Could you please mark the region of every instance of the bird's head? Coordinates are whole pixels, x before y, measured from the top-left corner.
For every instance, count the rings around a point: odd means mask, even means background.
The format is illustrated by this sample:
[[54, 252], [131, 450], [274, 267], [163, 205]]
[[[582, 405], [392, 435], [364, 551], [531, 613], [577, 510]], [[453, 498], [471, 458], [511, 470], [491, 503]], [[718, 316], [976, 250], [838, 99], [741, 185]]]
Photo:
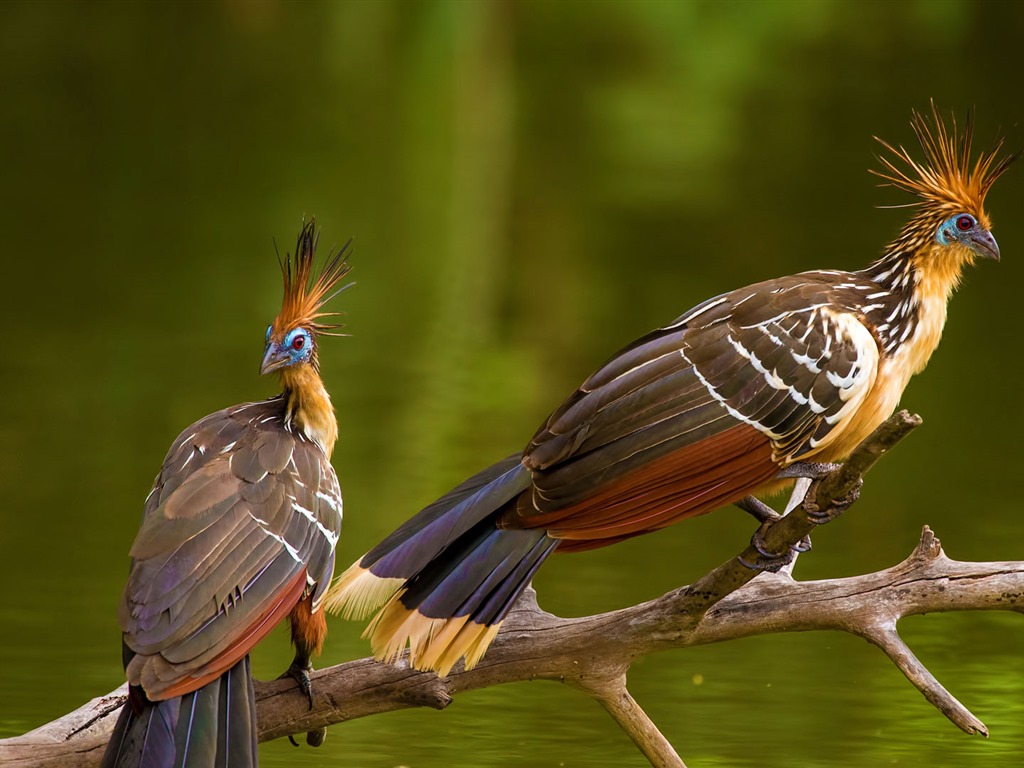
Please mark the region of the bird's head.
[[911, 124], [926, 158], [919, 164], [903, 146], [895, 147], [881, 139], [877, 139], [889, 153], [879, 158], [883, 168], [873, 172], [887, 184], [909, 191], [918, 197], [916, 214], [904, 228], [894, 246], [912, 252], [923, 268], [937, 268], [948, 271], [954, 284], [961, 268], [979, 258], [1000, 260], [999, 248], [991, 231], [991, 221], [984, 208], [985, 197], [990, 188], [1016, 158], [1018, 154], [1000, 155], [1003, 142], [999, 140], [991, 151], [980, 153], [972, 163], [971, 150], [973, 124], [969, 114], [961, 133], [954, 119], [947, 129], [933, 101], [930, 119], [915, 111]]
[[962, 212], [949, 217], [936, 229], [935, 238], [937, 244], [944, 247], [958, 246], [967, 250], [966, 257], [979, 256], [983, 258], [1000, 259], [998, 244], [989, 229], [990, 225], [981, 221], [976, 216], [966, 212]]
[[261, 374], [268, 374], [288, 367], [306, 364], [317, 366], [317, 361], [314, 336], [308, 329], [301, 327], [292, 328], [281, 338], [274, 339], [274, 329], [272, 324], [267, 330], [266, 345], [260, 370]]
[[353, 284], [336, 287], [350, 269], [345, 255], [351, 240], [336, 253], [329, 256], [319, 273], [314, 273], [314, 261], [319, 236], [315, 226], [315, 219], [304, 224], [298, 238], [294, 257], [289, 253], [281, 263], [284, 286], [284, 296], [281, 310], [266, 332], [266, 344], [260, 370], [261, 374], [302, 370], [306, 366], [318, 370], [317, 341], [320, 335], [344, 335], [334, 332], [341, 325], [324, 323], [324, 318], [336, 316], [340, 313], [322, 311], [322, 307], [332, 298]]

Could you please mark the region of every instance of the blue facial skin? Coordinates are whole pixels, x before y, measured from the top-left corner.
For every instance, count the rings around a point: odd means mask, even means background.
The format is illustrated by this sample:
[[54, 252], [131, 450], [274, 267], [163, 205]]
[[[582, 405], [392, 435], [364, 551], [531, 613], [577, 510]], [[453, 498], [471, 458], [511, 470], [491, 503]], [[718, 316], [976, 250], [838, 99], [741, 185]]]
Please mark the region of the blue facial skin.
[[936, 232], [936, 240], [940, 245], [947, 246], [957, 242], [983, 258], [990, 258], [998, 261], [1000, 257], [998, 245], [990, 232], [979, 224], [975, 217], [967, 213], [959, 213], [949, 218], [940, 225]]
[[289, 332], [280, 343], [270, 341], [272, 327], [268, 327], [266, 348], [261, 367], [261, 374], [265, 374], [291, 366], [310, 362], [313, 350], [313, 341], [308, 331], [303, 328], [296, 328]]

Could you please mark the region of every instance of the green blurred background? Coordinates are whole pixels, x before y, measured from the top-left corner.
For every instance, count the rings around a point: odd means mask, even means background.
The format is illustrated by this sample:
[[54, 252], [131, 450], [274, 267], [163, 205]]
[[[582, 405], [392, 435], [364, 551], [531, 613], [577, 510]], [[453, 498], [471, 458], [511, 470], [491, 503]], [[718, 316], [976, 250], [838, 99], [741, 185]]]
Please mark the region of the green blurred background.
[[[116, 607], [143, 501], [168, 445], [183, 427], [216, 408], [273, 394], [275, 382], [257, 377], [265, 328], [278, 308], [280, 286], [272, 239], [290, 251], [303, 215], [317, 215], [325, 246], [355, 236], [354, 289], [340, 299], [352, 337], [323, 343], [323, 373], [338, 410], [342, 435], [334, 456], [349, 513], [337, 560], [348, 564], [416, 510], [482, 466], [523, 446], [542, 418], [612, 351], [712, 294], [761, 279], [817, 267], [857, 268], [877, 256], [907, 214], [874, 206], [908, 201], [870, 178], [876, 135], [910, 144], [909, 113], [935, 98], [946, 111], [977, 107], [979, 144], [1005, 132], [1013, 148], [1024, 145], [1020, 78], [1024, 4], [959, 2], [369, 2], [303, 3], [226, 1], [199, 4], [10, 2], [0, 5], [0, 235], [3, 245], [3, 397], [0, 443], [0, 737], [22, 733], [116, 687], [122, 680]], [[990, 740], [966, 737], [933, 710], [878, 651], [851, 637], [819, 633], [768, 637], [642, 658], [631, 670], [631, 689], [692, 766], [1019, 766], [1024, 750], [1024, 620], [1009, 614], [951, 614], [908, 619], [901, 628], [917, 654], [993, 731]], [[972, 270], [954, 303], [942, 350], [903, 399], [926, 423], [873, 473], [856, 511], [819, 533], [797, 576], [825, 578], [887, 568], [910, 552], [924, 523], [934, 526], [954, 559], [1021, 559], [1019, 464], [1021, 453], [1019, 301], [1024, 259], [1024, 168], [1014, 168], [989, 198], [1004, 261]], [[447, 712], [406, 711], [337, 726], [320, 751], [274, 742], [261, 748], [265, 765], [442, 766], [640, 766], [646, 763], [594, 702], [555, 684], [538, 681], [460, 697]], [[648, 599], [691, 580], [739, 550], [753, 530], [743, 513], [728, 510], [607, 550], [551, 561], [536, 581], [543, 607], [566, 616], [602, 611]], [[358, 625], [335, 620], [322, 666], [366, 654]], [[254, 656], [257, 676], [275, 677], [291, 658], [280, 629]]]

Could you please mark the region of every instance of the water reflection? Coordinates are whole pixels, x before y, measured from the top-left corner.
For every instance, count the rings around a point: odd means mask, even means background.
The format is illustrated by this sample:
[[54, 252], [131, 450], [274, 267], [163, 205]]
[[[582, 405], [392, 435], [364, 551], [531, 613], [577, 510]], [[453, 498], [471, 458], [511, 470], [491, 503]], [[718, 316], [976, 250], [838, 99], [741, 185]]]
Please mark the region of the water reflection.
[[[602, 3], [587, 7], [544, 2], [287, 4], [226, 2], [201, 6], [10, 4], [0, 7], [0, 135], [5, 152], [0, 202], [4, 242], [5, 409], [0, 424], [0, 627], [0, 735], [12, 735], [57, 716], [121, 681], [116, 605], [143, 499], [165, 450], [182, 426], [219, 407], [270, 393], [254, 372], [279, 289], [271, 237], [289, 243], [304, 212], [318, 215], [327, 243], [356, 235], [355, 289], [343, 297], [352, 338], [333, 341], [322, 362], [343, 426], [335, 457], [349, 512], [338, 561], [353, 560], [410, 513], [477, 469], [523, 445], [541, 418], [611, 351], [707, 296], [746, 282], [814, 267], [856, 267], [874, 258], [905, 214], [871, 207], [905, 200], [868, 179], [872, 133], [909, 143], [908, 112], [934, 96], [958, 111], [976, 105], [983, 139], [1022, 118], [1015, 94], [1022, 7], [1010, 4]], [[822, 634], [762, 638], [644, 659], [631, 673], [635, 693], [693, 766], [851, 765], [1011, 766], [1024, 750], [1019, 617], [969, 615], [908, 621], [911, 645], [993, 730], [988, 741], [961, 736], [876, 651], [855, 639]], [[969, 273], [936, 359], [905, 400], [927, 423], [874, 472], [859, 509], [819, 535], [800, 572], [806, 579], [845, 575], [890, 566], [910, 552], [922, 523], [934, 525], [954, 558], [1020, 558], [1020, 509], [1001, 467], [1017, 464], [1020, 411], [1016, 347], [1023, 230], [1012, 213], [1024, 181], [1014, 170], [990, 197], [1005, 261]], [[275, 743], [262, 751], [268, 765], [643, 765], [642, 759], [595, 704], [554, 684], [537, 682], [463, 696], [446, 712], [401, 712], [336, 727], [321, 752]], [[687, 582], [735, 551], [751, 532], [742, 514], [725, 512], [604, 551], [551, 561], [537, 580], [543, 606], [567, 616], [621, 607]], [[325, 664], [366, 654], [356, 626], [334, 622]], [[256, 675], [275, 676], [291, 659], [280, 631], [255, 659]]]

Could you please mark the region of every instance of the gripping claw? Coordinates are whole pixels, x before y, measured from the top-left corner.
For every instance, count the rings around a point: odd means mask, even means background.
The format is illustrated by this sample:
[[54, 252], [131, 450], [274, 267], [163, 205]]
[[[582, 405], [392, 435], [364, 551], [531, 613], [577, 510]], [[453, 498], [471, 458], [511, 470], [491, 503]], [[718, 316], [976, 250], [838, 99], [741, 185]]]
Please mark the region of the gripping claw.
[[841, 499], [832, 499], [827, 511], [822, 511], [809, 495], [804, 501], [803, 506], [811, 522], [817, 525], [828, 523], [842, 515], [850, 506], [858, 500], [864, 479], [860, 479], [847, 495]]
[[793, 561], [796, 552], [802, 551], [797, 546], [782, 554], [776, 553], [769, 550], [763, 536], [770, 522], [764, 522], [751, 538], [751, 545], [759, 555], [753, 562], [749, 562], [741, 557], [739, 559], [740, 563], [751, 570], [775, 573], [781, 570]]
[[[290, 678], [295, 680], [308, 702], [309, 710], [313, 710], [313, 697], [311, 681], [309, 674], [314, 669], [308, 659], [301, 659], [297, 656], [290, 666], [278, 679]], [[320, 747], [326, 739], [326, 727], [306, 732], [306, 744], [313, 747]], [[300, 746], [292, 734], [287, 737], [293, 746]]]

